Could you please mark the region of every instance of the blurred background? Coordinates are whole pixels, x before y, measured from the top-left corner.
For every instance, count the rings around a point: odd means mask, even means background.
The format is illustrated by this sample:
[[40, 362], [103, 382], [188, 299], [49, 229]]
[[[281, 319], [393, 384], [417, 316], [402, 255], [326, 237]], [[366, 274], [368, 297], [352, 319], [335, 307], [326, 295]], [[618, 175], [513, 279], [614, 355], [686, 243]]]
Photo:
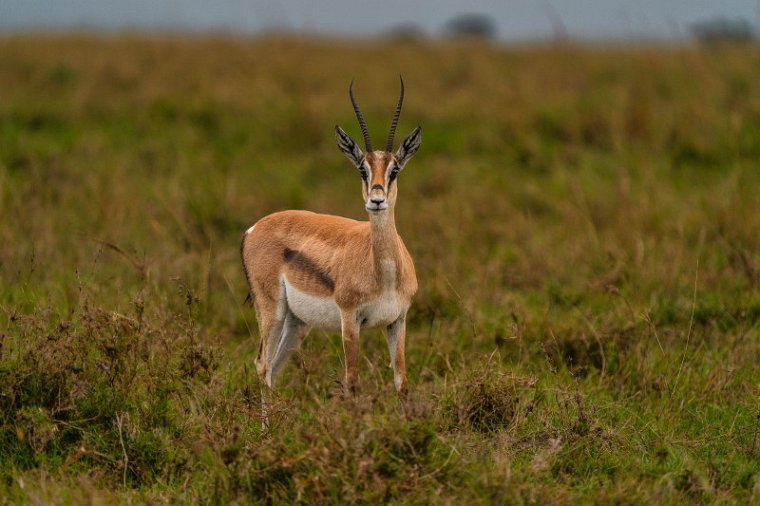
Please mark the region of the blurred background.
[[[565, 0], [365, 2], [306, 2], [175, 0], [0, 0], [0, 502], [40, 504], [296, 504], [689, 504], [760, 504], [760, 233], [760, 0]], [[416, 265], [419, 287], [408, 316], [407, 365], [413, 399], [404, 411], [395, 395], [385, 339], [379, 331], [362, 332], [362, 395], [355, 404], [342, 401], [343, 354], [340, 334], [313, 331], [280, 379], [271, 432], [262, 437], [255, 360], [259, 344], [254, 309], [243, 305], [247, 290], [238, 250], [243, 232], [263, 216], [284, 209], [302, 209], [366, 220], [359, 174], [335, 148], [334, 124], [362, 138], [347, 94], [350, 79], [376, 145], [387, 135], [402, 73], [407, 87], [396, 139], [422, 125], [423, 146], [399, 176], [396, 224]]]
[[464, 3], [453, 0], [361, 2], [334, 0], [319, 3], [308, 1], [263, 1], [225, 0], [211, 3], [203, 0], [130, 1], [106, 0], [95, 2], [87, 0], [4, 0], [0, 6], [0, 30], [11, 31], [48, 29], [59, 30], [84, 29], [101, 31], [136, 30], [208, 31], [248, 34], [276, 31], [357, 37], [388, 35], [408, 37], [431, 37], [462, 34], [476, 35], [508, 41], [572, 39], [625, 41], [638, 40], [683, 41], [693, 37], [722, 37], [748, 38], [757, 35], [760, 22], [760, 3], [756, 0], [644, 0], [640, 1], [608, 0], [480, 0]]

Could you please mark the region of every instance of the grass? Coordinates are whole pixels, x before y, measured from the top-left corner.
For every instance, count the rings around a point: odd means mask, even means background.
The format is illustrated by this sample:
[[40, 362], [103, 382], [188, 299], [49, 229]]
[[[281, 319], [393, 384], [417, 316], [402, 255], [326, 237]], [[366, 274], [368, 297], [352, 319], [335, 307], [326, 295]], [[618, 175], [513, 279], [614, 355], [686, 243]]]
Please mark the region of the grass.
[[[504, 48], [476, 43], [347, 42], [293, 38], [261, 39], [57, 36], [37, 35], [0, 38], [0, 446], [0, 502], [37, 504], [94, 502], [163, 503], [295, 502], [514, 503], [760, 503], [760, 178], [760, 54], [757, 47], [599, 48], [560, 46]], [[247, 290], [238, 257], [239, 237], [257, 219], [278, 209], [301, 208], [364, 219], [358, 176], [334, 147], [333, 124], [359, 136], [346, 91], [351, 77], [374, 137], [385, 134], [396, 97], [399, 71], [408, 85], [399, 136], [422, 124], [424, 146], [399, 179], [398, 227], [415, 260], [421, 287], [408, 319], [407, 361], [413, 401], [405, 414], [394, 393], [383, 337], [371, 331], [362, 335], [362, 394], [351, 403], [341, 398], [342, 356], [340, 336], [314, 331], [283, 375], [268, 434], [260, 427], [259, 386], [253, 362], [259, 342], [252, 308], [241, 306]]]

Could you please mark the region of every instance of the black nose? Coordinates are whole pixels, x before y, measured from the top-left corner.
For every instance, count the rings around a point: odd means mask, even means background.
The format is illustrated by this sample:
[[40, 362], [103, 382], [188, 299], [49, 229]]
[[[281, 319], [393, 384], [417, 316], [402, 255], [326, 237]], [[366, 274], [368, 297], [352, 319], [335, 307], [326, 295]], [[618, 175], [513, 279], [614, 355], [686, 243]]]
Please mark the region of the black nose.
[[383, 186], [379, 184], [376, 184], [372, 186], [371, 190], [377, 190], [375, 189], [383, 190]]

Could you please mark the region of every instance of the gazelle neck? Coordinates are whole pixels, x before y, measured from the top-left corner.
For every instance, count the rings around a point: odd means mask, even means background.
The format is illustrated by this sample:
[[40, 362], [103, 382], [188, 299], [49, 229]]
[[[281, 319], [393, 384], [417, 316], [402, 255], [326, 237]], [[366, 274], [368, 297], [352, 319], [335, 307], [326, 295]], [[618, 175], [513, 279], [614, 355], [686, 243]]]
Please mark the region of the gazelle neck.
[[393, 273], [388, 272], [390, 264], [398, 265], [399, 260], [398, 237], [395, 225], [394, 210], [392, 205], [389, 209], [379, 213], [370, 213], [371, 245], [373, 260], [376, 272], [381, 278], [392, 275], [395, 282], [395, 268]]

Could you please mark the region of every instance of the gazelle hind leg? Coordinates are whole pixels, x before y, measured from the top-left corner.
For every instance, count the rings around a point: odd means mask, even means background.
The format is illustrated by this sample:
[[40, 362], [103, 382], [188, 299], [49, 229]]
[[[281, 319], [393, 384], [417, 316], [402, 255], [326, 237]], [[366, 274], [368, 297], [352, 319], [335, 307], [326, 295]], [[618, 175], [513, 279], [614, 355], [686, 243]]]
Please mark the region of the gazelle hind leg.
[[274, 318], [268, 318], [259, 315], [261, 339], [258, 356], [256, 360], [256, 367], [260, 382], [261, 396], [261, 406], [262, 428], [267, 429], [269, 425], [268, 414], [268, 399], [271, 394], [271, 381], [270, 383], [271, 372], [268, 366], [267, 351], [273, 341], [272, 337], [279, 334], [282, 328], [283, 322]]
[[277, 313], [272, 312], [268, 314], [259, 314], [261, 341], [258, 354], [256, 361], [257, 371], [260, 379], [267, 387], [272, 388], [271, 377], [270, 358], [278, 346], [284, 323], [284, 317], [278, 317]]
[[268, 398], [271, 394], [272, 384], [271, 378], [272, 374], [270, 364], [268, 359], [272, 349], [278, 345], [280, 336], [283, 328], [285, 311], [279, 308], [284, 307], [284, 300], [268, 303], [262, 298], [255, 298], [256, 311], [258, 320], [261, 339], [258, 355], [256, 361], [256, 366], [261, 386], [262, 428], [268, 428]]
[[299, 348], [302, 340], [308, 332], [308, 328], [306, 324], [300, 320], [288, 309], [282, 327], [276, 348], [272, 345], [269, 350], [274, 350], [272, 354], [267, 357], [267, 367], [269, 375], [269, 385], [274, 388], [276, 378], [284, 365], [293, 352]]

